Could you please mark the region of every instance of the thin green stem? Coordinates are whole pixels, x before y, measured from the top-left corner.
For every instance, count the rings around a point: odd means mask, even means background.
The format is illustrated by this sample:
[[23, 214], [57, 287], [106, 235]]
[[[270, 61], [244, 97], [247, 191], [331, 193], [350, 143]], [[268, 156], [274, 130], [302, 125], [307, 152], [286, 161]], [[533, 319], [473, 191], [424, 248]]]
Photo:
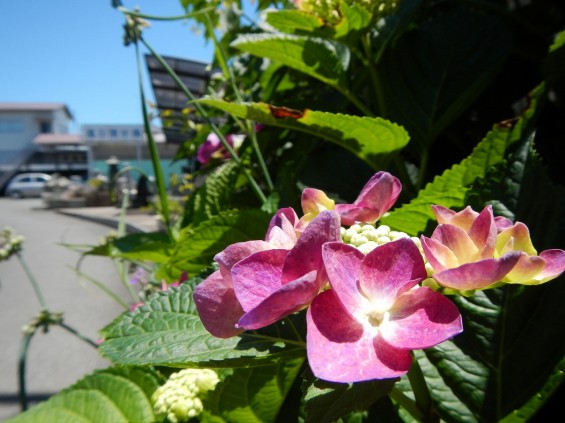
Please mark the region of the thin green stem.
[[[215, 34], [212, 22], [208, 14], [206, 16], [207, 28], [211, 35], [217, 52], [216, 56], [218, 60], [226, 78], [229, 79], [231, 85], [238, 102], [243, 102], [243, 99], [237, 85], [235, 76], [232, 69], [228, 64], [227, 55], [225, 51]], [[258, 144], [254, 125], [251, 121], [246, 120], [245, 128], [251, 140], [252, 148], [256, 156], [265, 179], [268, 189], [270, 192], [274, 191], [274, 186], [264, 159]]]
[[72, 270], [78, 275], [86, 279], [93, 284], [102, 291], [119, 304], [127, 310], [129, 309], [129, 305], [122, 300], [119, 296], [107, 287], [102, 283], [98, 281], [77, 269], [70, 266], [66, 266]]
[[417, 421], [422, 422], [425, 420], [425, 416], [414, 401], [399, 390], [394, 386], [389, 394], [390, 398], [412, 415]]
[[425, 421], [429, 421], [434, 420], [431, 418], [434, 413], [433, 404], [431, 396], [424, 376], [417, 359], [413, 353], [412, 356], [412, 364], [407, 375], [414, 394], [417, 406], [423, 412], [425, 417]]
[[80, 333], [80, 332], [64, 323], [64, 322], [61, 321], [57, 323], [60, 327], [66, 330], [79, 338], [95, 348], [98, 348], [98, 346], [95, 341], [94, 341], [88, 337]]
[[267, 199], [265, 195], [262, 191], [259, 185], [255, 180], [249, 170], [245, 166], [233, 148], [227, 141], [218, 127], [209, 117], [205, 110], [199, 103], [195, 102], [196, 98], [162, 57], [152, 49], [152, 47], [147, 43], [143, 37], [139, 38], [144, 45], [155, 58], [172, 78], [176, 84], [193, 104], [198, 112], [210, 127], [213, 132], [218, 136], [224, 148], [227, 150], [231, 157], [241, 169], [261, 203], [265, 203]]
[[342, 94], [366, 116], [370, 117], [374, 117], [375, 116], [373, 112], [362, 102], [349, 90], [347, 89], [343, 89], [337, 88]]
[[135, 48], [138, 72], [139, 86], [140, 93], [144, 127], [147, 136], [149, 149], [156, 181], [161, 207], [161, 212], [167, 233], [170, 239], [173, 239], [171, 228], [168, 201], [161, 164], [160, 163], [158, 151], [154, 140], [149, 122], [143, 82], [141, 59], [138, 43], [135, 41]]
[[47, 306], [41, 290], [31, 270], [24, 259], [20, 252], [17, 252], [16, 255], [29, 280], [31, 283], [42, 309], [47, 309]]
[[[373, 86], [376, 101], [378, 110], [378, 115], [382, 116], [386, 116], [387, 112], [387, 107], [384, 98], [382, 87], [382, 83], [376, 69], [377, 64], [380, 59], [380, 54], [383, 53], [378, 54], [378, 58], [373, 56], [373, 52], [371, 47], [370, 38], [370, 34], [367, 34], [363, 37], [361, 37], [362, 44], [366, 55], [368, 60], [368, 66]], [[380, 51], [382, 52], [382, 48]]]
[[26, 383], [26, 364], [29, 347], [33, 336], [35, 332], [25, 333], [21, 343], [20, 354], [19, 356], [18, 367], [19, 397], [20, 401], [21, 410], [25, 412], [28, 408], [28, 403]]
[[287, 316], [285, 319], [285, 322], [289, 324], [291, 328], [291, 329], [297, 338], [300, 342], [304, 342], [303, 338], [297, 330], [295, 326], [292, 322]]
[[264, 335], [260, 335], [256, 333], [251, 334], [250, 332], [247, 336], [250, 336], [261, 339], [271, 342], [283, 342], [287, 344], [289, 344], [296, 345], [301, 347], [305, 347], [305, 345], [304, 341], [297, 341], [285, 339], [278, 338]]
[[193, 12], [181, 15], [169, 16], [161, 16], [146, 14], [130, 10], [122, 6], [116, 8], [121, 12], [125, 14], [130, 16], [137, 17], [149, 20], [169, 21], [189, 19], [196, 17], [200, 15], [206, 14], [215, 10], [215, 8], [213, 7], [204, 8]]

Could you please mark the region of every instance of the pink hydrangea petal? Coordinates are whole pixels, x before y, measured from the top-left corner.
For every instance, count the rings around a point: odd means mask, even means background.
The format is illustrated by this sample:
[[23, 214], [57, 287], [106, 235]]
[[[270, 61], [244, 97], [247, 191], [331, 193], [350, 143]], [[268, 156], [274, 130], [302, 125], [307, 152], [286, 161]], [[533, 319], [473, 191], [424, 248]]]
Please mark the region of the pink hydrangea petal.
[[459, 266], [458, 260], [454, 253], [446, 246], [437, 241], [422, 235], [420, 239], [425, 256], [429, 263], [436, 272]]
[[475, 211], [469, 206], [468, 206], [460, 212], [456, 212], [447, 208], [443, 206], [437, 205], [432, 205], [432, 209], [434, 213], [439, 224], [449, 224], [457, 226], [466, 231], [468, 231], [479, 214]]
[[235, 326], [238, 321], [244, 312], [236, 297], [232, 286], [223, 279], [220, 272], [216, 271], [196, 287], [193, 296], [197, 311], [205, 328], [214, 336], [221, 338], [228, 338], [236, 335], [244, 331]]
[[414, 286], [427, 277], [427, 274], [422, 256], [415, 243], [410, 238], [402, 238], [377, 247], [366, 256], [361, 265], [359, 273], [359, 280], [360, 290], [371, 300], [375, 300], [384, 305], [393, 303], [396, 297]]
[[284, 265], [282, 277], [282, 285], [298, 278], [312, 270], [317, 270], [320, 283], [324, 282], [325, 276], [323, 271], [322, 250], [322, 245], [327, 242], [337, 241], [341, 239], [340, 232], [340, 220], [338, 215], [332, 211], [323, 211], [314, 219], [310, 223], [306, 228], [298, 240], [294, 248], [289, 251]]
[[288, 250], [273, 250], [264, 251], [258, 252], [235, 264], [231, 270], [233, 287], [236, 295], [244, 311], [248, 311], [256, 307], [266, 298], [281, 287], [281, 276], [284, 263]]
[[491, 206], [486, 206], [477, 217], [468, 231], [469, 236], [473, 241], [474, 243], [481, 251], [479, 258], [482, 259], [491, 258], [493, 255], [495, 250], [497, 231]]
[[315, 376], [328, 381], [342, 383], [349, 383], [368, 380], [399, 377], [407, 372], [411, 363], [411, 357], [409, 351], [392, 347], [380, 339], [375, 339], [372, 334], [365, 330], [361, 324], [346, 313], [337, 296], [331, 289], [318, 295], [312, 303], [307, 312], [307, 354], [309, 364]]
[[357, 222], [370, 223], [374, 223], [394, 205], [401, 191], [402, 187], [400, 181], [390, 173], [381, 171], [376, 173], [365, 185], [356, 200], [351, 204], [336, 204], [334, 209], [341, 217], [342, 224], [347, 225], [351, 225]]
[[465, 264], [453, 269], [448, 269], [434, 274], [433, 277], [437, 282], [446, 287], [461, 290], [481, 289], [491, 284], [499, 281], [514, 267], [520, 256], [520, 252], [515, 251], [505, 255], [499, 259], [487, 259], [472, 263]]
[[364, 223], [373, 223], [377, 221], [382, 215], [381, 211], [377, 209], [374, 209], [347, 204], [336, 204], [334, 210], [340, 215], [342, 224], [345, 225], [352, 225], [357, 222]]
[[499, 233], [504, 230], [512, 226], [513, 222], [509, 219], [505, 217], [501, 216], [496, 216], [495, 219], [495, 224], [497, 228], [497, 232]]
[[218, 264], [223, 277], [227, 281], [231, 282], [231, 269], [236, 263], [257, 252], [267, 250], [273, 248], [270, 244], [264, 241], [257, 240], [251, 241], [241, 242], [230, 245], [221, 252], [215, 255], [214, 259]]
[[546, 250], [540, 253], [540, 257], [546, 261], [546, 265], [542, 272], [537, 277], [541, 282], [545, 282], [557, 277], [565, 271], [565, 251], [558, 249], [549, 249], [551, 250]]
[[441, 224], [437, 226], [432, 235], [432, 239], [445, 246], [450, 250], [451, 250], [457, 259], [458, 264], [462, 264], [476, 261], [480, 259], [480, 249], [469, 236], [466, 231], [456, 226], [449, 224]]
[[355, 205], [380, 210], [381, 216], [389, 210], [395, 203], [401, 191], [402, 187], [399, 179], [387, 172], [380, 171], [373, 175], [363, 188], [357, 199], [352, 203]]
[[534, 284], [539, 283], [537, 279], [546, 266], [546, 261], [542, 258], [538, 256], [530, 256], [522, 251], [520, 258], [516, 264], [503, 280], [506, 282], [511, 283]]
[[537, 255], [537, 251], [533, 245], [530, 237], [529, 230], [526, 225], [518, 221], [516, 224], [502, 231], [498, 234], [496, 244], [497, 250], [501, 255], [507, 253], [510, 249], [523, 251], [529, 255], [533, 256]]
[[324, 244], [322, 253], [325, 267], [331, 287], [346, 310], [353, 312], [363, 305], [366, 301], [359, 291], [357, 280], [360, 267], [365, 255], [356, 248], [341, 242], [333, 242]]
[[284, 285], [265, 299], [253, 309], [243, 315], [237, 324], [238, 327], [250, 330], [258, 329], [271, 324], [290, 314], [300, 310], [310, 303], [319, 292], [316, 271], [311, 271], [300, 278]]
[[272, 218], [269, 225], [265, 240], [275, 248], [291, 249], [295, 245], [297, 238], [295, 227], [298, 223], [298, 217], [292, 208], [284, 208], [278, 210], [276, 214]]
[[322, 190], [311, 188], [307, 188], [303, 190], [301, 198], [301, 204], [304, 214], [314, 214], [316, 215], [325, 210], [333, 210], [335, 202], [328, 197]]
[[463, 331], [461, 316], [457, 308], [447, 297], [434, 291], [427, 287], [421, 287], [409, 291], [401, 295], [396, 301], [393, 308], [389, 312], [389, 319], [379, 326], [379, 331], [384, 339], [390, 344], [398, 348], [411, 349], [422, 349], [434, 346], [458, 334]]

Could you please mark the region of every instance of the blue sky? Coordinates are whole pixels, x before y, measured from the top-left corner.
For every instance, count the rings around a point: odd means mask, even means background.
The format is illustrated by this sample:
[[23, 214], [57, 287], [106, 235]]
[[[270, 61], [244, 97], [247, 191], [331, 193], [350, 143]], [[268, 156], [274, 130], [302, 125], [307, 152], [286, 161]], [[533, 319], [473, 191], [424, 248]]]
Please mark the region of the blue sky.
[[[82, 124], [102, 123], [119, 124], [142, 123], [134, 46], [123, 46], [123, 15], [111, 6], [111, 0], [41, 0], [19, 1], [2, 0], [0, 7], [0, 102], [61, 102], [67, 104], [74, 116], [75, 123], [71, 131], [78, 132]], [[145, 31], [145, 38], [159, 54], [186, 58], [206, 62], [210, 61], [213, 53], [211, 44], [205, 45], [203, 38], [193, 33], [191, 22], [183, 21], [152, 22], [151, 27]], [[166, 16], [181, 15], [183, 11], [179, 0], [123, 0], [124, 6], [131, 10], [137, 5], [143, 13]], [[152, 100], [153, 94], [146, 78], [146, 95]]]

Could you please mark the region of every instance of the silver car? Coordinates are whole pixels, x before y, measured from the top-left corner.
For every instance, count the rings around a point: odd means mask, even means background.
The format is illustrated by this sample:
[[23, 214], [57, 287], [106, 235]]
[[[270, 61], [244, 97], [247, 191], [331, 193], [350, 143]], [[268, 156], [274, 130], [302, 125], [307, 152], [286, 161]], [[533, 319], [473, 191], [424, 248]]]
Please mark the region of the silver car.
[[43, 173], [23, 173], [15, 176], [8, 184], [5, 192], [6, 196], [14, 198], [33, 197], [40, 197], [46, 183], [51, 179], [50, 175]]

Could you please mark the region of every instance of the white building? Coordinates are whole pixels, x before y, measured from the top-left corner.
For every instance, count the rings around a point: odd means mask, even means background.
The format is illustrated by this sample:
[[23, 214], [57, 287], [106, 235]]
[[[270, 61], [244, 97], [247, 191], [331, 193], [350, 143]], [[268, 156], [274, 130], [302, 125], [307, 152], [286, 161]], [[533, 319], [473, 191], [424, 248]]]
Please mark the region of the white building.
[[70, 126], [74, 118], [66, 104], [60, 103], [0, 103], [0, 190], [14, 174], [25, 171], [40, 171], [48, 173], [59, 173], [65, 175], [78, 175], [82, 177], [88, 177], [90, 159], [88, 147], [84, 146], [81, 135], [69, 134]]

